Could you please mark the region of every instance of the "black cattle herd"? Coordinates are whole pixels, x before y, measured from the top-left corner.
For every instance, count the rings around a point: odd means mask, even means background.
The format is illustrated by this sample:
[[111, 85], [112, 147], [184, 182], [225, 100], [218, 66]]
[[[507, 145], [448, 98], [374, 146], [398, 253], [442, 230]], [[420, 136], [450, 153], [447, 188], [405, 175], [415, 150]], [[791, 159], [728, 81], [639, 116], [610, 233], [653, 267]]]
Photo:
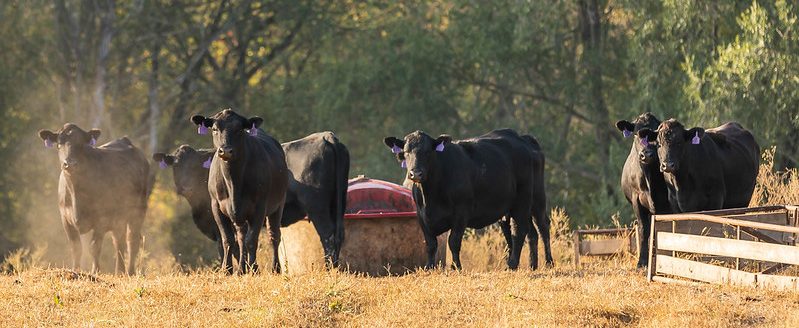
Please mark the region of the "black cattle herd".
[[[100, 130], [86, 131], [69, 122], [59, 131], [40, 130], [39, 135], [47, 147], [57, 147], [61, 170], [58, 187], [59, 207], [62, 223], [72, 248], [73, 268], [79, 268], [82, 250], [80, 235], [91, 233], [90, 244], [93, 272], [97, 271], [103, 236], [110, 231], [116, 252], [116, 272], [136, 273], [135, 262], [142, 238], [142, 226], [155, 175], [152, 166], [171, 167], [176, 191], [188, 201], [196, 227], [217, 245], [223, 270], [229, 273], [257, 271], [256, 253], [261, 228], [266, 226], [273, 257], [271, 271], [280, 272], [277, 253], [281, 228], [308, 216], [319, 236], [326, 262], [333, 267], [339, 263], [339, 252], [344, 241], [344, 216], [350, 160], [348, 149], [329, 131], [281, 144], [259, 127], [263, 121], [260, 117], [246, 118], [227, 108], [209, 117], [195, 115], [191, 119], [199, 134], [212, 135], [213, 148], [205, 149], [182, 145], [171, 153], [153, 153], [152, 163], [125, 137], [97, 146]], [[531, 268], [537, 268], [539, 234], [543, 243], [546, 265], [552, 265], [544, 173], [544, 154], [538, 141], [530, 135], [520, 135], [511, 129], [499, 129], [471, 139], [454, 140], [448, 135], [433, 137], [418, 130], [401, 138], [387, 137], [383, 141], [406, 171], [406, 185], [411, 188], [425, 242], [428, 269], [434, 267], [438, 236], [449, 230], [448, 243], [454, 268], [461, 269], [460, 250], [465, 228], [482, 228], [498, 222], [508, 246], [507, 264], [510, 269], [517, 269], [525, 240], [529, 242]], [[647, 247], [651, 215], [747, 206], [753, 193], [759, 162], [759, 147], [751, 133], [735, 122], [711, 129], [687, 128], [674, 119], [661, 122], [652, 113], [644, 113], [633, 121], [619, 120], [616, 125], [626, 138], [632, 138], [631, 150], [622, 170], [621, 187], [636, 216], [642, 234], [638, 266], [647, 266]]]

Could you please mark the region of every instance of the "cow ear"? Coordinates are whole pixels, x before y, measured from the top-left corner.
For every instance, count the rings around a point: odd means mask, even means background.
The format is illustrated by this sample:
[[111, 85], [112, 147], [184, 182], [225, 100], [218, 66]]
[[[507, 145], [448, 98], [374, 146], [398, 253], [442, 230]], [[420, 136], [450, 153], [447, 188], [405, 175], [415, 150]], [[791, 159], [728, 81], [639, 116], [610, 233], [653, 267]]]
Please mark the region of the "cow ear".
[[102, 132], [98, 129], [92, 129], [87, 133], [91, 136], [90, 137], [96, 140], [98, 139], [101, 133]]
[[434, 145], [434, 150], [438, 151], [439, 152], [443, 151], [444, 149], [445, 144], [450, 143], [451, 143], [452, 138], [448, 135], [442, 134], [435, 140]]
[[207, 128], [213, 126], [215, 120], [211, 118], [207, 118], [201, 115], [195, 115], [191, 117], [191, 121], [196, 125], [202, 125]]
[[618, 130], [624, 132], [624, 131], [628, 131], [630, 132], [634, 131], [635, 125], [632, 123], [628, 121], [625, 120], [621, 120], [616, 122], [616, 126]]
[[175, 158], [174, 156], [163, 153], [154, 153], [152, 157], [154, 162], [158, 163], [162, 163], [162, 162], [167, 165], [173, 165], [174, 163]]
[[55, 133], [49, 130], [40, 130], [39, 129], [38, 134], [41, 139], [46, 141], [55, 142], [57, 139], [58, 134]]
[[51, 132], [53, 131], [47, 130], [40, 130], [38, 134], [40, 138], [44, 140], [44, 146], [48, 148], [52, 148], [53, 146], [57, 141], [58, 134]]
[[388, 147], [392, 149], [393, 152], [395, 148], [395, 147], [400, 149], [404, 148], [405, 142], [395, 137], [388, 137], [384, 138], [384, 144]]
[[652, 130], [648, 128], [641, 128], [637, 133], [638, 137], [642, 139], [646, 138], [646, 139], [651, 141], [656, 140], [657, 136], [657, 132]]
[[690, 129], [689, 129], [684, 136], [685, 140], [688, 141], [690, 140], [692, 144], [699, 144], [701, 140], [704, 135], [705, 131], [703, 128], [699, 127], [695, 127]]
[[247, 120], [247, 124], [246, 128], [248, 128], [248, 129], [253, 127], [258, 128], [263, 123], [263, 119], [259, 117], [255, 116], [253, 117], [252, 117]]

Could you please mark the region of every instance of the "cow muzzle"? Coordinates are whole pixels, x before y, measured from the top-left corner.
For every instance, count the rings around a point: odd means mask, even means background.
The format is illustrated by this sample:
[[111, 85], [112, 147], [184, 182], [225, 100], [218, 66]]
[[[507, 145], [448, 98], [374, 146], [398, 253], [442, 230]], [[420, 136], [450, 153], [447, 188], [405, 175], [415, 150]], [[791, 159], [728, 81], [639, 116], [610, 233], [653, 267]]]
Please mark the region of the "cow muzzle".
[[74, 169], [77, 163], [77, 161], [73, 159], [69, 158], [68, 158], [61, 163], [61, 166], [62, 170], [67, 170]]
[[660, 171], [666, 173], [673, 173], [678, 169], [678, 165], [676, 163], [672, 162], [662, 162], [660, 166]]
[[231, 160], [233, 157], [233, 148], [231, 147], [219, 147], [217, 151], [217, 154], [222, 160], [227, 161]]
[[422, 171], [414, 169], [415, 170], [409, 170], [407, 175], [407, 179], [417, 183], [421, 182], [423, 178], [423, 174]]

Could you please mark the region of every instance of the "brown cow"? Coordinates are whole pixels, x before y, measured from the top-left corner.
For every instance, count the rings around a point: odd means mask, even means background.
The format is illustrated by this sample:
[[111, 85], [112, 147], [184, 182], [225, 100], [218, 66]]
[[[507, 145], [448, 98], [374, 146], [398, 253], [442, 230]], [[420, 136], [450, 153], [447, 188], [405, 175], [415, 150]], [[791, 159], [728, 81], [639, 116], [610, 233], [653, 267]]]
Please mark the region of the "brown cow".
[[[135, 263], [142, 238], [141, 229], [147, 206], [147, 200], [152, 181], [149, 177], [149, 165], [143, 153], [133, 145], [126, 136], [95, 148], [95, 144], [101, 130], [93, 129], [88, 132], [71, 123], [66, 123], [60, 131], [39, 130], [39, 135], [47, 147], [57, 146], [60, 162], [61, 172], [59, 182], [59, 207], [63, 225], [72, 248], [73, 267], [79, 269], [82, 249], [80, 234], [92, 232], [91, 240], [92, 272], [99, 271], [99, 256], [104, 235], [111, 231], [116, 252], [116, 261], [115, 272], [126, 272], [130, 275], [135, 274]], [[125, 251], [123, 241], [126, 241], [128, 258], [127, 269], [124, 261]]]

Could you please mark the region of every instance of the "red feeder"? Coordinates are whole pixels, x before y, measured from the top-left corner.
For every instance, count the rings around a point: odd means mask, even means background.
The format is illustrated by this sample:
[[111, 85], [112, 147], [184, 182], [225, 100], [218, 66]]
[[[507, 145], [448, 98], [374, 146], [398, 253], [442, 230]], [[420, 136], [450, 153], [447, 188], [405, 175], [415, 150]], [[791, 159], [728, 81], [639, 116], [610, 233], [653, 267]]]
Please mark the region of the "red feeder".
[[[418, 223], [415, 206], [410, 189], [388, 182], [359, 176], [348, 181], [347, 208], [345, 215], [345, 240], [340, 253], [341, 267], [350, 271], [372, 275], [401, 274], [425, 265], [426, 259], [424, 238]], [[309, 220], [305, 219], [281, 230], [283, 234], [280, 250], [281, 264], [285, 273], [295, 274], [324, 268], [323, 251], [317, 234]], [[446, 240], [443, 236], [439, 238], [439, 249], [436, 259], [443, 264], [445, 260]]]

